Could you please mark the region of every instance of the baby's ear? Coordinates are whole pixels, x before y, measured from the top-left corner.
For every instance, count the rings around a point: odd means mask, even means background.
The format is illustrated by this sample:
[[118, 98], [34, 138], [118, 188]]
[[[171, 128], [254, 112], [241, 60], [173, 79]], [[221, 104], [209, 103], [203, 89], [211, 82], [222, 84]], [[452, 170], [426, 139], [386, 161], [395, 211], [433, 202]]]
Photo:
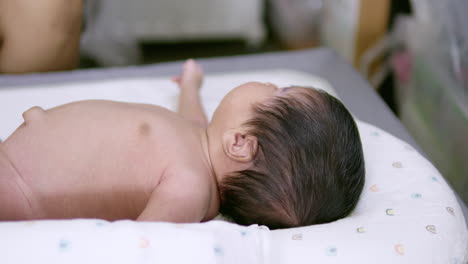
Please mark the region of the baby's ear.
[[226, 155], [231, 159], [238, 162], [244, 162], [242, 163], [250, 162], [254, 159], [257, 153], [258, 145], [257, 139], [255, 136], [247, 134], [247, 130], [238, 128], [240, 129], [231, 129], [227, 131], [223, 134], [223, 149]]

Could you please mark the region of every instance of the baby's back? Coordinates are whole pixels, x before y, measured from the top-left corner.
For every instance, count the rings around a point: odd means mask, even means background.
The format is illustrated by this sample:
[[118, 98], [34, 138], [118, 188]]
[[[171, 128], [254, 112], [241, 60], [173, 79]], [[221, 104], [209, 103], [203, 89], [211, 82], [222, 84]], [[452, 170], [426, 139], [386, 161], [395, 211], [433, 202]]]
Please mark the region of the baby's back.
[[162, 175], [174, 158], [184, 159], [180, 155], [182, 148], [188, 147], [196, 141], [191, 135], [190, 126], [175, 113], [160, 107], [149, 105], [120, 103], [108, 101], [82, 101], [61, 106], [45, 111], [36, 107], [24, 113], [25, 122], [4, 142], [4, 149], [18, 172], [31, 190], [33, 199], [37, 202], [39, 215], [31, 216], [35, 218], [64, 218], [87, 217], [110, 219], [136, 219], [145, 207], [153, 190], [158, 184]]

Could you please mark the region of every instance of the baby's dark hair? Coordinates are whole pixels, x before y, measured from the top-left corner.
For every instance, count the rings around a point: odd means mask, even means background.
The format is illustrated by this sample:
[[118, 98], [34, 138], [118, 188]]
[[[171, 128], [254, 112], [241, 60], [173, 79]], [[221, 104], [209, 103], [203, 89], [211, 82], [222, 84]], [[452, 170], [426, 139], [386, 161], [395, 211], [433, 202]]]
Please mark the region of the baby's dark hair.
[[323, 91], [302, 87], [289, 87], [285, 92], [253, 107], [253, 118], [245, 123], [250, 135], [254, 135], [258, 141], [258, 150], [251, 168], [228, 175], [219, 183], [221, 198], [220, 212], [237, 223], [245, 225], [256, 224], [265, 225], [272, 229], [304, 226], [331, 222], [347, 216], [356, 206], [365, 183], [365, 170], [363, 153], [359, 133], [353, 117], [339, 100]]

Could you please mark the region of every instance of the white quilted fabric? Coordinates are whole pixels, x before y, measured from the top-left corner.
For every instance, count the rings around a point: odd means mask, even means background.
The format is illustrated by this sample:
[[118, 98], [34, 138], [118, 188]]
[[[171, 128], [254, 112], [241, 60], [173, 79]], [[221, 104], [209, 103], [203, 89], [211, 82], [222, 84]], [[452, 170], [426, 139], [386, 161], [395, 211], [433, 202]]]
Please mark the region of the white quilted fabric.
[[[244, 227], [230, 223], [215, 221], [201, 224], [177, 225], [162, 223], [138, 223], [130, 221], [119, 221], [112, 223], [100, 220], [79, 220], [0, 223], [0, 258], [2, 263], [104, 263], [316, 263], [437, 263], [464, 264], [468, 262], [468, 233], [462, 211], [450, 187], [434, 167], [409, 145], [378, 128], [363, 122], [358, 122], [364, 149], [367, 173], [365, 186], [360, 202], [351, 216], [331, 223], [300, 228], [270, 231], [258, 226]], [[21, 123], [21, 112], [36, 104], [46, 108], [72, 101], [86, 99], [106, 99], [159, 104], [174, 109], [178, 92], [176, 87], [166, 79], [146, 78], [74, 83], [44, 86], [35, 86], [0, 90], [1, 121], [0, 137], [5, 138]], [[224, 95], [233, 87], [247, 81], [262, 81], [284, 86], [293, 84], [319, 87], [334, 93], [326, 81], [303, 73], [282, 70], [268, 71], [207, 76], [202, 93], [203, 101], [209, 117]]]
[[210, 264], [221, 263], [232, 264], [241, 263], [252, 264], [261, 263], [266, 259], [263, 254], [267, 252], [262, 241], [269, 241], [269, 230], [255, 225], [247, 227], [237, 225], [221, 221], [213, 221], [203, 224], [183, 224], [136, 222], [127, 220], [112, 222], [96, 219], [10, 222], [0, 224], [0, 261], [5, 264], [50, 263], [74, 263], [78, 264], [89, 263], [113, 263], [117, 264], [138, 263], [197, 263]]

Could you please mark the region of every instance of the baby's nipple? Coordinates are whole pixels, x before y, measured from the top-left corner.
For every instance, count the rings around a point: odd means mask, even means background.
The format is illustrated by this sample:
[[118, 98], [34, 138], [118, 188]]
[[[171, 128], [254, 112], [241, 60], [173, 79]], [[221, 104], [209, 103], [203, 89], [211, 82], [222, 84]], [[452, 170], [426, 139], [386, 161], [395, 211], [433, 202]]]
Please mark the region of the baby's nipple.
[[26, 123], [35, 122], [39, 120], [43, 119], [46, 113], [45, 110], [38, 106], [35, 106], [31, 108], [23, 113], [23, 118], [25, 122]]

